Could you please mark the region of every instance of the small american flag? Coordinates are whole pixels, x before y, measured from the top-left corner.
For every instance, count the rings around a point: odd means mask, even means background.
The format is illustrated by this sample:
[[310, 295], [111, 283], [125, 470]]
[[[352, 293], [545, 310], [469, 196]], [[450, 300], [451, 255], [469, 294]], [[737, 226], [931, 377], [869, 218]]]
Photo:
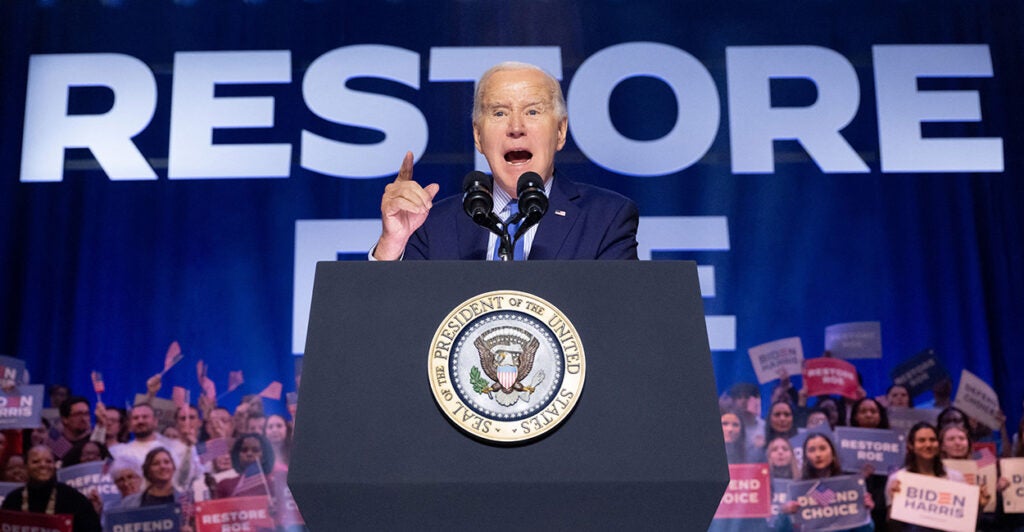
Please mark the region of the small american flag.
[[258, 461], [249, 465], [243, 473], [231, 495], [232, 497], [241, 496], [247, 494], [260, 494], [254, 490], [261, 489], [262, 493], [266, 493], [266, 483], [262, 469]]
[[979, 469], [996, 464], [997, 458], [986, 446], [977, 450], [973, 455]]
[[180, 347], [177, 341], [173, 341], [166, 352], [163, 371], [166, 372], [172, 367], [184, 358], [183, 357]]
[[264, 398], [276, 400], [280, 400], [282, 391], [282, 385], [279, 381], [274, 381], [263, 390], [259, 394], [259, 396]]
[[103, 380], [102, 373], [98, 371], [91, 371], [91, 378], [93, 387], [96, 394], [102, 394], [105, 390], [105, 385]]
[[208, 464], [218, 457], [229, 454], [233, 439], [222, 437], [208, 440], [200, 443], [197, 447], [200, 459], [203, 464]]
[[806, 494], [815, 501], [819, 505], [827, 505], [833, 503], [836, 499], [835, 492], [829, 488], [819, 483]]
[[229, 371], [228, 392], [235, 391], [240, 385], [244, 383], [244, 379], [243, 372], [240, 370], [236, 371]]

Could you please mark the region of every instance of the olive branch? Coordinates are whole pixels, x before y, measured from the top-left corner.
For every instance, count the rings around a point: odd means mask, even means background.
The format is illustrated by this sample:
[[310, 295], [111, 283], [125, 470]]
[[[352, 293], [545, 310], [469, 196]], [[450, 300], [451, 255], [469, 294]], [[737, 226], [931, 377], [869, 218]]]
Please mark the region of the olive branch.
[[476, 393], [482, 393], [485, 389], [489, 387], [488, 381], [482, 377], [479, 368], [473, 366], [470, 372], [470, 381]]

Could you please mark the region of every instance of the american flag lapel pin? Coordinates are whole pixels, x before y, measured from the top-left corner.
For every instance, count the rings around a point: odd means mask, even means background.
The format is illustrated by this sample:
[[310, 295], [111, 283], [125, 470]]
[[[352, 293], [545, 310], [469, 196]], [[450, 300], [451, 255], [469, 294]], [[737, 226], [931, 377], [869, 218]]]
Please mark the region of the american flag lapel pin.
[[555, 210], [554, 213], [555, 215], [564, 217], [565, 215], [566, 217], [566, 212], [563, 210]]

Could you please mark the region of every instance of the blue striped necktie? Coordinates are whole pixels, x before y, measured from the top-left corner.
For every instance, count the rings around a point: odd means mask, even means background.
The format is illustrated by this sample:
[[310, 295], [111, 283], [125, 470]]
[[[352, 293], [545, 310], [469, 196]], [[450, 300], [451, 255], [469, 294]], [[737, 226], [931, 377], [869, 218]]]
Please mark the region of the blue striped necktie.
[[[525, 250], [524, 246], [525, 240], [525, 235], [515, 242], [513, 252], [513, 260], [519, 261], [525, 260]], [[506, 207], [508, 214], [506, 219], [510, 219], [518, 214], [518, 205], [517, 201], [513, 199]], [[514, 238], [515, 234], [519, 227], [521, 219], [519, 223], [509, 224], [507, 228], [510, 238]], [[500, 260], [499, 252], [500, 250], [500, 237], [495, 247], [493, 259]]]

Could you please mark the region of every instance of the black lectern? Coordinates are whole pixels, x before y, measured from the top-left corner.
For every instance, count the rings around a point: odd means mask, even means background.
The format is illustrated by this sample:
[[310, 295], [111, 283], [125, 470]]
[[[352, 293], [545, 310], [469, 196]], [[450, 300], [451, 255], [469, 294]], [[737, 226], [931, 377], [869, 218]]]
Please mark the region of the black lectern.
[[[525, 527], [532, 530], [577, 529], [617, 529], [631, 525], [669, 529], [706, 529], [728, 481], [712, 367], [695, 265], [690, 262], [464, 262], [322, 262], [317, 265], [289, 484], [311, 530], [400, 529], [486, 530]], [[586, 351], [586, 378], [575, 408], [558, 427], [540, 438], [512, 446], [474, 439], [452, 424], [435, 401], [427, 369], [432, 340], [449, 313], [469, 298], [498, 289], [528, 292], [549, 302], [570, 318]]]

